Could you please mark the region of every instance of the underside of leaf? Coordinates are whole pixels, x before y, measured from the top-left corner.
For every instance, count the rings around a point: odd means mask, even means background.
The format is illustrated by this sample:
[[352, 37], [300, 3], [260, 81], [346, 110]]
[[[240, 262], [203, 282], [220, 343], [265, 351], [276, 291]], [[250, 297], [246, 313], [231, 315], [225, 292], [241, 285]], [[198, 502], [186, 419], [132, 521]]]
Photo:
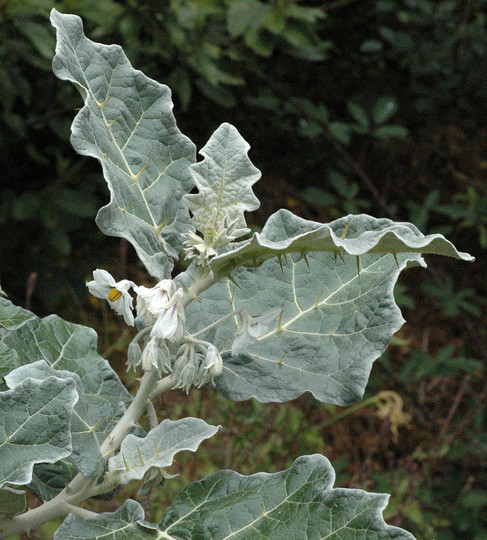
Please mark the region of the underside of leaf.
[[439, 234], [424, 236], [412, 223], [398, 223], [385, 218], [380, 219], [364, 214], [346, 216], [328, 224], [323, 224], [303, 219], [284, 209], [278, 211], [269, 218], [261, 233], [255, 233], [251, 239], [237, 244], [233, 249], [211, 259], [210, 267], [216, 276], [228, 275], [231, 271], [242, 266], [257, 267], [268, 259], [274, 257], [282, 258], [291, 253], [306, 255], [311, 252], [324, 251], [339, 256], [350, 255], [358, 257], [370, 253], [390, 254], [409, 253], [446, 255], [468, 261], [475, 260], [469, 254], [457, 251], [453, 244]]

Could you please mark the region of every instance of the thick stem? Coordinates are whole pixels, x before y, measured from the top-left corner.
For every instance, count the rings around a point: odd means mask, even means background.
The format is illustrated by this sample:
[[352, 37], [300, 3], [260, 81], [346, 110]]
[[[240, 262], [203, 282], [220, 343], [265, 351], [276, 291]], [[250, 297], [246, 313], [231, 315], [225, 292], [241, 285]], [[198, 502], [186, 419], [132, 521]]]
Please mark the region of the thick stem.
[[41, 506], [25, 513], [0, 523], [0, 538], [5, 538], [23, 531], [27, 531], [31, 529], [39, 526], [48, 521], [58, 518], [65, 518], [70, 512], [69, 505], [62, 499], [57, 500], [59, 496], [50, 501], [46, 502]]
[[153, 388], [149, 398], [151, 400], [163, 393], [171, 389], [175, 383], [175, 380], [170, 376], [168, 376], [163, 379], [159, 380]]
[[199, 300], [199, 294], [207, 289], [216, 282], [211, 276], [209, 269], [205, 269], [199, 271], [196, 276], [193, 283], [190, 287], [186, 289], [184, 296], [183, 303], [184, 307], [185, 307], [194, 300]]
[[143, 374], [139, 388], [135, 397], [123, 416], [110, 434], [105, 440], [101, 447], [102, 454], [107, 455], [112, 454], [119, 446], [125, 437], [136, 425], [146, 408], [147, 400], [159, 376], [157, 370], [152, 370]]
[[66, 505], [70, 513], [72, 513], [85, 520], [90, 519], [96, 518], [99, 514], [86, 509], [82, 508], [78, 506], [66, 504], [68, 505]]

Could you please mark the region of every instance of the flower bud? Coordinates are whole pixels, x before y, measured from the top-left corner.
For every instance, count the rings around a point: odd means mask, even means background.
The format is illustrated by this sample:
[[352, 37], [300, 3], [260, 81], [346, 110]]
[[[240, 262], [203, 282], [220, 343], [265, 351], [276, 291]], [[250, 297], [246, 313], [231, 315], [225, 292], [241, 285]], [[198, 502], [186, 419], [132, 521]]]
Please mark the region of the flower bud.
[[139, 365], [142, 353], [142, 351], [138, 342], [139, 341], [133, 341], [128, 345], [127, 358], [127, 372], [131, 369], [136, 372], [136, 367]]
[[[194, 346], [186, 347], [184, 353], [179, 356], [176, 360], [172, 377], [175, 381], [173, 388], [174, 389], [180, 388], [185, 390], [188, 395], [190, 387], [194, 384], [197, 379], [198, 373], [198, 361], [195, 353]], [[189, 359], [188, 356], [188, 348], [189, 350]]]
[[158, 369], [158, 364], [159, 348], [156, 339], [152, 338], [145, 347], [141, 357], [142, 370], [147, 371], [152, 371], [152, 369]]
[[171, 371], [170, 352], [165, 342], [154, 337], [150, 339], [143, 352], [140, 361], [142, 365], [142, 369], [145, 371], [152, 371], [152, 369], [156, 369], [160, 372], [166, 373]]

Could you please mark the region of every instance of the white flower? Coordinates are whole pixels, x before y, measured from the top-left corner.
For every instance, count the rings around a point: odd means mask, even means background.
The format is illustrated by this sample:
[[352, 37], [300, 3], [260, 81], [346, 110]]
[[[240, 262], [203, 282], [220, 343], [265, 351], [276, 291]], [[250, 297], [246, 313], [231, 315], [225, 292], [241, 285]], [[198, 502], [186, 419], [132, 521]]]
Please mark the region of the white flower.
[[126, 323], [132, 327], [134, 324], [134, 317], [132, 312], [133, 306], [133, 300], [131, 296], [128, 292], [130, 288], [135, 287], [134, 283], [128, 280], [124, 280], [116, 282], [109, 272], [104, 270], [96, 269], [93, 273], [94, 280], [86, 283], [91, 294], [96, 297], [107, 300], [112, 308], [115, 310], [118, 315], [122, 315]]
[[210, 344], [208, 347], [204, 362], [203, 363], [204, 368], [208, 371], [210, 375], [214, 377], [221, 375], [223, 367], [223, 361], [219, 351], [215, 346]]
[[180, 341], [184, 335], [184, 326], [185, 318], [181, 300], [182, 298], [182, 292], [179, 300], [178, 298], [176, 303], [161, 312], [154, 325], [151, 332], [151, 337], [155, 336], [156, 337], [173, 341]]
[[180, 340], [184, 334], [184, 327], [185, 319], [183, 303], [184, 294], [182, 289], [177, 289], [174, 281], [170, 280], [162, 280], [154, 288], [149, 288], [142, 286], [135, 287], [137, 294], [137, 314], [143, 319], [145, 326], [154, 325], [150, 336], [175, 341]]
[[162, 310], [165, 309], [171, 297], [176, 291], [176, 286], [174, 281], [165, 279], [160, 281], [157, 285], [151, 288], [148, 288], [144, 286], [135, 286], [134, 288], [137, 294], [137, 314], [144, 319], [145, 325], [153, 324]]
[[236, 333], [236, 336], [232, 345], [231, 354], [236, 355], [243, 351], [260, 337], [270, 331], [281, 312], [281, 308], [274, 308], [268, 312], [257, 316], [252, 316], [249, 312], [245, 311], [239, 314], [240, 320], [240, 327]]

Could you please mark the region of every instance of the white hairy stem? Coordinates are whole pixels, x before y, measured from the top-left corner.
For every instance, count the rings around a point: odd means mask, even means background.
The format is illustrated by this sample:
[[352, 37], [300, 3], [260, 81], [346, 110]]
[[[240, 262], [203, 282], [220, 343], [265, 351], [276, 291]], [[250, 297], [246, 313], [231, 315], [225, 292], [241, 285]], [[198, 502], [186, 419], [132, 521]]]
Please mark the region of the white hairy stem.
[[194, 300], [199, 300], [199, 294], [206, 290], [211, 286], [217, 281], [211, 275], [209, 269], [205, 268], [199, 270], [191, 286], [186, 288], [183, 301], [183, 306], [185, 307]]

